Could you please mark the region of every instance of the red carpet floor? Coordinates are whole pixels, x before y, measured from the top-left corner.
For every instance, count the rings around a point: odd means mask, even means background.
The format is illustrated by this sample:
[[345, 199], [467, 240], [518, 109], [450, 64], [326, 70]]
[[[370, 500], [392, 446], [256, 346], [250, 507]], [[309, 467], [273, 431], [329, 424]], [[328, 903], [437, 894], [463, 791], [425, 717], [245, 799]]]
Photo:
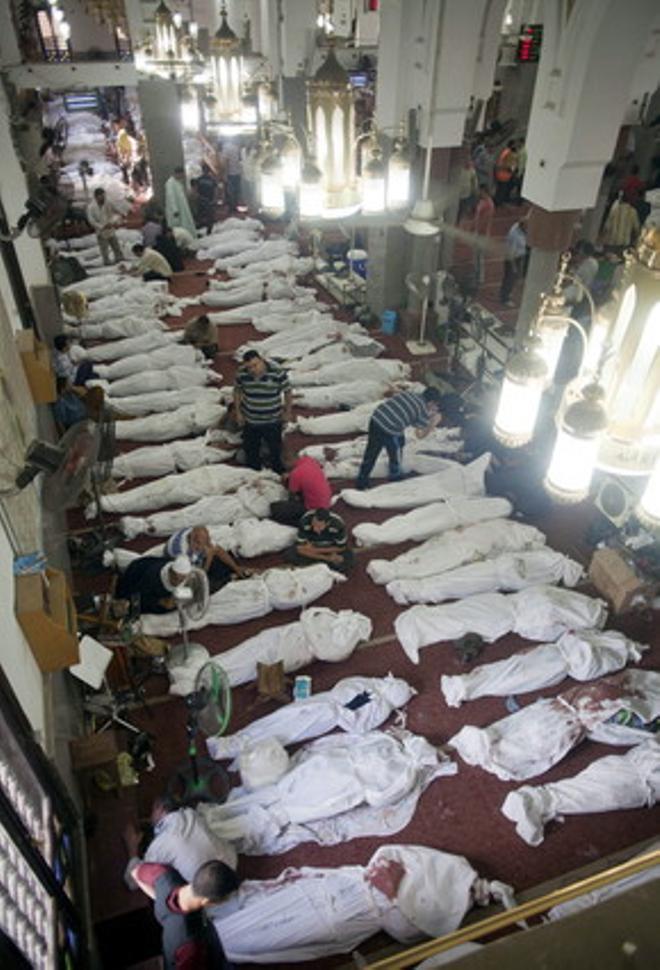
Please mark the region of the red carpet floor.
[[[511, 786], [459, 761], [459, 775], [437, 780], [422, 797], [412, 823], [396, 837], [396, 841], [418, 843], [465, 855], [484, 876], [501, 879], [522, 890], [656, 834], [660, 826], [659, 808], [573, 818], [548, 827], [545, 843], [535, 850], [526, 846], [498, 810]], [[354, 575], [323, 597], [319, 604], [332, 608], [352, 608], [370, 615], [374, 625], [373, 640], [341, 665], [316, 663], [303, 671], [311, 676], [315, 692], [325, 689], [349, 674], [384, 675], [389, 671], [408, 680], [419, 692], [408, 708], [407, 726], [440, 746], [465, 722], [484, 726], [508, 713], [503, 699], [482, 699], [455, 710], [446, 708], [438, 687], [441, 674], [464, 671], [449, 642], [422, 650], [420, 666], [411, 665], [393, 635], [393, 621], [400, 609], [365, 573], [369, 552], [359, 552]], [[123, 923], [112, 921], [128, 911], [147, 907], [143, 895], [125, 890], [121, 878], [125, 860], [120, 837], [125, 820], [136, 816], [147, 817], [152, 798], [162, 791], [176, 764], [186, 757], [185, 708], [181, 699], [167, 697], [166, 678], [154, 677], [148, 684], [150, 708], [131, 711], [131, 721], [154, 734], [155, 771], [143, 775], [138, 788], [125, 790], [119, 799], [112, 794], [94, 794], [95, 826], [89, 840], [90, 883], [94, 916], [104, 939]], [[380, 842], [375, 839], [360, 839], [335, 847], [302, 846], [280, 857], [242, 859], [240, 873], [251, 878], [272, 877], [289, 865], [335, 866], [348, 863], [364, 863]], [[550, 544], [585, 561], [584, 532], [592, 514], [589, 507], [560, 510], [540, 525], [548, 534]], [[193, 636], [217, 655], [262, 629], [296, 620], [297, 611], [288, 611], [232, 627], [208, 627]], [[657, 615], [611, 623], [652, 645], [641, 666], [660, 668], [660, 626]], [[220, 352], [215, 367], [231, 382], [235, 367], [231, 352], [256, 332], [247, 325], [220, 328]], [[571, 775], [610, 750], [586, 741], [542, 779], [551, 780]], [[234, 690], [232, 731], [273, 708], [267, 705], [255, 707], [255, 686], [250, 685]], [[489, 259], [483, 302], [498, 313], [496, 297], [502, 263]], [[513, 635], [485, 648], [480, 661], [498, 660], [519, 649], [523, 642]], [[178, 295], [194, 295], [205, 287], [205, 277], [188, 275], [173, 286]], [[388, 513], [357, 512], [340, 503], [337, 508], [350, 526], [364, 520], [379, 521]], [[496, 217], [496, 232], [501, 236], [518, 213], [510, 209]], [[395, 337], [387, 339], [389, 356], [407, 357], [403, 342]], [[466, 246], [459, 244], [455, 256], [459, 268], [471, 258]], [[276, 556], [249, 562], [257, 567], [274, 564]], [[532, 703], [543, 692], [518, 698], [520, 705]], [[315, 967], [337, 965], [342, 960], [315, 961]], [[403, 546], [384, 550], [389, 557], [407, 548]], [[184, 321], [200, 311], [194, 307], [185, 310]], [[136, 540], [134, 548], [143, 550], [151, 541]], [[106, 967], [125, 965], [106, 957]], [[181, 318], [170, 321], [180, 327]], [[78, 589], [87, 588], [81, 578]]]

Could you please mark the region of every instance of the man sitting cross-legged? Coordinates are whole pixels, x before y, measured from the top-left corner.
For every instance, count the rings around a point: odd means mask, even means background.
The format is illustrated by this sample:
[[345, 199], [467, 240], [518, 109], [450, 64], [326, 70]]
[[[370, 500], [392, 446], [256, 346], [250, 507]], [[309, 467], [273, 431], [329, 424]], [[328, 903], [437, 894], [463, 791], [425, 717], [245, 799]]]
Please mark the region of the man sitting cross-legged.
[[354, 561], [353, 552], [348, 546], [348, 537], [346, 527], [341, 517], [325, 508], [319, 508], [305, 513], [300, 521], [296, 545], [286, 553], [286, 559], [296, 565], [307, 565], [319, 562], [325, 563], [331, 568], [347, 574], [351, 569]]

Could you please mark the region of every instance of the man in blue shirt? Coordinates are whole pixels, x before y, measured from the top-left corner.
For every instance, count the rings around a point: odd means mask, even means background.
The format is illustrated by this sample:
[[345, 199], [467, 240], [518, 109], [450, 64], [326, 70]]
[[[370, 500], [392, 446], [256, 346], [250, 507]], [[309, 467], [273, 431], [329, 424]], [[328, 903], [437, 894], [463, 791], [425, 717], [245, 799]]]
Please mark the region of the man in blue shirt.
[[404, 430], [411, 425], [416, 428], [418, 437], [425, 437], [438, 425], [442, 416], [439, 409], [440, 393], [434, 388], [426, 388], [421, 395], [407, 391], [401, 392], [381, 403], [373, 412], [368, 429], [368, 439], [356, 483], [357, 488], [363, 490], [369, 487], [369, 476], [382, 449], [385, 448], [389, 461], [389, 477], [392, 482], [401, 478], [400, 459], [404, 441]]
[[507, 307], [512, 307], [511, 295], [517, 280], [523, 276], [527, 247], [526, 224], [523, 220], [519, 220], [510, 227], [506, 239], [506, 251], [500, 293], [500, 302]]

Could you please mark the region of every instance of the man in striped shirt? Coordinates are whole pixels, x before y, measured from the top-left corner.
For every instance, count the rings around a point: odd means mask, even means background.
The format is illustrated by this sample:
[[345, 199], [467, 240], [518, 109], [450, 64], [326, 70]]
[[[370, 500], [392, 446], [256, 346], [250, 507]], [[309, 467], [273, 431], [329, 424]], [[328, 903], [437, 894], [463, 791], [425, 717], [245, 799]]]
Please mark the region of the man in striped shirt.
[[281, 475], [284, 471], [281, 454], [283, 421], [291, 421], [292, 414], [291, 391], [287, 374], [282, 368], [263, 359], [256, 350], [250, 350], [243, 355], [243, 363], [236, 376], [234, 394], [237, 421], [243, 430], [243, 442], [247, 466], [256, 470], [261, 470], [261, 442], [265, 442], [269, 454], [272, 470]]
[[369, 476], [382, 449], [385, 448], [389, 461], [389, 477], [392, 482], [401, 478], [400, 459], [404, 441], [404, 430], [411, 425], [416, 428], [418, 437], [425, 437], [438, 425], [442, 416], [439, 410], [440, 393], [434, 388], [426, 388], [422, 394], [418, 394], [406, 391], [398, 393], [380, 404], [373, 412], [368, 429], [368, 439], [356, 483], [357, 488], [363, 490], [369, 487]]

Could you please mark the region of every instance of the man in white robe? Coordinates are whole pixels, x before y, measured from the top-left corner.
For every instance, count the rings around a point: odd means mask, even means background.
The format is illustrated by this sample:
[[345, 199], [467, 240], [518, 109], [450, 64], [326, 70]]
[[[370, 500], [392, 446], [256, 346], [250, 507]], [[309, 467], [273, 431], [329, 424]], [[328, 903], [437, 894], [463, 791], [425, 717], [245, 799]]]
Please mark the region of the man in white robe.
[[197, 231], [186, 193], [185, 172], [183, 167], [177, 166], [174, 170], [173, 175], [168, 178], [165, 184], [165, 210], [167, 223], [171, 229], [177, 226], [184, 228], [192, 235], [194, 240], [197, 236]]

